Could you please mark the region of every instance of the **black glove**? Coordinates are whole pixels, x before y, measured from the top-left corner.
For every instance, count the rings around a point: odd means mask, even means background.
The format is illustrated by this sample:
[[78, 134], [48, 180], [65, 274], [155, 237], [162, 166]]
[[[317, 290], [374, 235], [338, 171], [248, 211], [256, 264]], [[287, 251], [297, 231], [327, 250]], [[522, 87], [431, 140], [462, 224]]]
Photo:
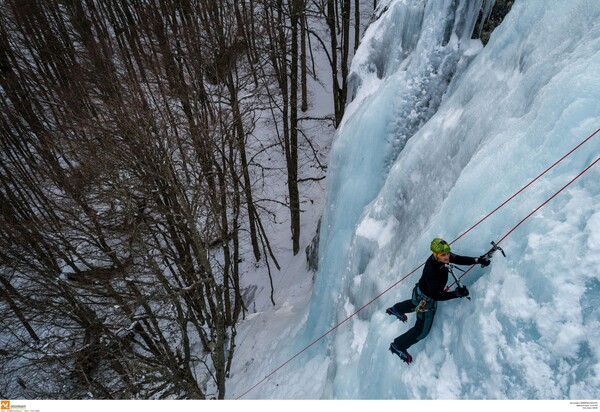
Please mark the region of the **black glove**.
[[483, 255], [478, 258], [478, 263], [482, 265], [483, 267], [487, 267], [490, 263], [490, 259], [484, 255]]
[[465, 297], [469, 296], [469, 292], [466, 286], [460, 286], [455, 289], [455, 293], [457, 298]]

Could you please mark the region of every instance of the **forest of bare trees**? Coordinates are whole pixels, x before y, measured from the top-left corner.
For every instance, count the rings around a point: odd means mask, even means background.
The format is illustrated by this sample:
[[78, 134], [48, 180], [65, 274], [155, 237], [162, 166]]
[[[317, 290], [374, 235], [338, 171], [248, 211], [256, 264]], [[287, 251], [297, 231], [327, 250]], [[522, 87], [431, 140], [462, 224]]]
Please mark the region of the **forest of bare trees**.
[[[252, 260], [266, 261], [270, 271], [279, 268], [266, 228], [272, 202], [284, 203], [289, 211], [291, 249], [299, 253], [301, 207], [299, 181], [324, 177], [301, 175], [298, 152], [308, 147], [302, 136], [302, 114], [310, 105], [307, 78], [331, 76], [334, 105], [331, 118], [321, 119], [338, 126], [345, 106], [348, 66], [361, 26], [358, 0], [88, 0], [0, 0], [0, 320], [0, 397], [4, 399], [103, 399], [224, 398], [227, 378], [235, 352], [237, 323], [248, 311], [240, 285], [240, 264], [245, 246], [250, 245]], [[263, 199], [261, 153], [268, 149], [282, 153], [287, 186], [285, 199]], [[330, 62], [329, 73], [315, 73], [312, 49], [320, 47]], [[266, 116], [276, 134], [266, 137], [257, 132]]]

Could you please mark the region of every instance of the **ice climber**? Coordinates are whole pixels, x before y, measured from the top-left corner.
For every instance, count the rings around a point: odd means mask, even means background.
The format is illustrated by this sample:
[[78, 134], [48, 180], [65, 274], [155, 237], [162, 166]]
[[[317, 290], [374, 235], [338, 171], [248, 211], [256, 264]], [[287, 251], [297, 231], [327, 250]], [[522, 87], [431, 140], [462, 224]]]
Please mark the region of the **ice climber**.
[[395, 339], [390, 345], [390, 351], [398, 356], [409, 365], [412, 361], [412, 356], [406, 351], [409, 347], [426, 337], [430, 331], [437, 306], [437, 301], [444, 301], [456, 298], [469, 297], [469, 290], [464, 286], [458, 285], [454, 291], [445, 291], [449, 273], [449, 264], [466, 265], [480, 264], [487, 267], [490, 263], [489, 256], [472, 257], [462, 256], [451, 253], [450, 246], [447, 242], [439, 238], [433, 238], [430, 248], [433, 253], [426, 262], [420, 279], [413, 290], [411, 299], [397, 303], [393, 306], [386, 309], [386, 313], [396, 316], [399, 320], [405, 323], [408, 319], [405, 313], [416, 312], [416, 323], [410, 330]]

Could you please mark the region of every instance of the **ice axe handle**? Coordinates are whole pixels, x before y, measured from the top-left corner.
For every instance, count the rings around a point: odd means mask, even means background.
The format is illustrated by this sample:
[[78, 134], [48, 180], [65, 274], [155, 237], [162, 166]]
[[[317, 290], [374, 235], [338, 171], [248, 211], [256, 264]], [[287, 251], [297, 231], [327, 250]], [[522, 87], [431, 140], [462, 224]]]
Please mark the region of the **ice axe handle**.
[[[457, 277], [454, 275], [453, 270], [454, 266], [450, 264], [446, 265], [445, 265], [448, 269], [449, 273], [451, 274], [454, 279], [456, 284], [458, 287], [462, 287], [462, 285]], [[465, 297], [469, 300], [471, 300], [471, 296], [467, 296]]]

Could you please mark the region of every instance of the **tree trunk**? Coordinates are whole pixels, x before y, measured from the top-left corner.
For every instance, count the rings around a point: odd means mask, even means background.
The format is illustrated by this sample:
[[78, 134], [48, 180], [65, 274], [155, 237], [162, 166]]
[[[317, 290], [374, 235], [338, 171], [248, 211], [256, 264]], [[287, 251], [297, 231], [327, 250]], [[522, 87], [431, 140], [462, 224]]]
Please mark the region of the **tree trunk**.
[[338, 54], [337, 47], [338, 49], [336, 23], [335, 0], [327, 0], [326, 18], [326, 22], [329, 29], [330, 37], [330, 43], [331, 53], [330, 64], [332, 72], [332, 82], [334, 106], [334, 112], [335, 126], [337, 127], [341, 121], [343, 111], [341, 97], [341, 89], [339, 84], [337, 70], [338, 72]]
[[300, 55], [301, 77], [301, 96], [302, 94], [301, 103], [301, 111], [305, 113], [308, 109], [307, 74], [307, 52], [306, 47], [307, 35], [306, 24], [307, 26], [306, 15], [306, 0], [300, 0], [300, 40], [301, 50]]
[[290, 52], [291, 56], [290, 71], [290, 130], [289, 141], [286, 145], [288, 180], [291, 222], [291, 228], [294, 256], [299, 252], [300, 226], [300, 208], [298, 186], [298, 70], [299, 66], [298, 43], [298, 33], [300, 12], [299, 9], [301, 0], [291, 0], [290, 20], [291, 24], [291, 41]]
[[355, 13], [354, 34], [354, 53], [355, 53], [359, 45], [360, 41], [360, 0], [355, 0], [354, 7]]

